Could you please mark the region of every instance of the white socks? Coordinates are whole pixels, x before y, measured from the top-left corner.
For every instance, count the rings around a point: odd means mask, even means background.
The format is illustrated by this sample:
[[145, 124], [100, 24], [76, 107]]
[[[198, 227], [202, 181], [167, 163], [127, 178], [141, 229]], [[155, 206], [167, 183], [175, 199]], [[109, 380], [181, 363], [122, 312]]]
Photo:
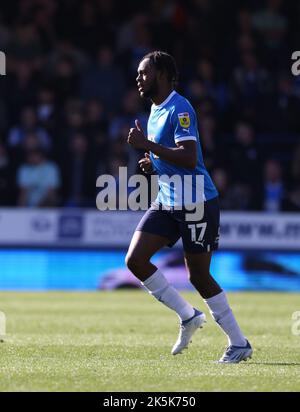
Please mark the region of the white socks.
[[237, 322], [233, 314], [226, 297], [225, 293], [223, 291], [217, 295], [205, 300], [204, 301], [209, 308], [211, 314], [214, 319], [225, 333], [228, 339], [229, 345], [240, 346], [246, 346], [247, 343], [245, 338], [241, 331]]
[[[177, 313], [181, 321], [184, 321], [194, 316], [195, 312], [193, 307], [181, 297], [175, 288], [171, 285], [169, 283], [163, 274], [158, 270], [143, 282], [142, 283], [151, 295], [152, 295], [159, 301]], [[204, 301], [208, 307], [212, 316], [227, 336], [229, 345], [240, 346], [246, 346], [247, 343], [245, 338], [240, 329], [227, 300], [225, 293], [223, 291], [217, 295], [205, 300]]]
[[158, 270], [143, 282], [142, 283], [147, 289], [149, 293], [155, 297], [159, 301], [177, 313], [181, 321], [186, 320], [194, 316], [195, 312], [193, 307], [181, 297], [175, 288], [171, 286], [163, 274]]

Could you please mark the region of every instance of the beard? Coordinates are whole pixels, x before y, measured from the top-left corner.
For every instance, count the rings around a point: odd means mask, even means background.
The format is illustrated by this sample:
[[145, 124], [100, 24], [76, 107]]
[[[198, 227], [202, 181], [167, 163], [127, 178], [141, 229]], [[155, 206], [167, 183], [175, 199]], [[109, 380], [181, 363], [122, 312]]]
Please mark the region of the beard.
[[158, 91], [158, 84], [157, 79], [154, 79], [150, 86], [149, 84], [149, 86], [148, 89], [143, 91], [143, 93], [142, 97], [146, 99], [150, 99], [157, 95]]

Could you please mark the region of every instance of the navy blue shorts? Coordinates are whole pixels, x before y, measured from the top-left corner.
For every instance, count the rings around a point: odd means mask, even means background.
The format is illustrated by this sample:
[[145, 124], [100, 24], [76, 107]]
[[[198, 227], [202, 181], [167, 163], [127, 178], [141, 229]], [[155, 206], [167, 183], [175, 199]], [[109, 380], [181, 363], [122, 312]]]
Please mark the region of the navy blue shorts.
[[197, 253], [213, 251], [218, 249], [219, 239], [219, 231], [220, 215], [219, 198], [216, 197], [212, 199], [204, 202], [204, 213], [203, 218], [199, 221], [186, 221], [185, 217], [187, 210], [165, 210], [160, 205], [154, 204], [149, 208], [137, 226], [136, 231], [140, 231], [162, 236], [170, 240], [168, 246], [171, 247], [182, 237], [184, 251], [188, 253]]

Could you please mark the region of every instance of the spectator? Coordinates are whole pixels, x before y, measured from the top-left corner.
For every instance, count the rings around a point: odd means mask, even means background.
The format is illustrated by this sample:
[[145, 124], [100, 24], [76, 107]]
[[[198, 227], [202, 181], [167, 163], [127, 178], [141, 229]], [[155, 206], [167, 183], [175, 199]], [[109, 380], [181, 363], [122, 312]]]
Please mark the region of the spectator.
[[0, 12], [0, 50], [7, 50], [7, 48], [9, 44], [11, 41], [11, 32], [8, 27], [5, 23], [4, 21], [2, 12]]
[[283, 36], [286, 32], [288, 23], [286, 17], [282, 14], [281, 9], [283, 4], [283, 0], [267, 0], [267, 8], [260, 10], [253, 15], [253, 25], [254, 29], [258, 31], [261, 35], [263, 40], [267, 46], [272, 47], [278, 47], [280, 43], [283, 40]]
[[241, 64], [234, 70], [232, 84], [233, 97], [235, 109], [237, 113], [247, 114], [248, 118], [250, 116], [249, 120], [257, 121], [261, 110], [263, 110], [265, 105], [269, 103], [272, 91], [270, 77], [267, 71], [261, 67], [256, 56], [253, 52], [244, 52], [241, 57]]
[[17, 172], [17, 184], [19, 188], [18, 206], [26, 207], [49, 207], [58, 206], [58, 190], [61, 184], [58, 166], [53, 162], [48, 161], [42, 149], [34, 149], [26, 152], [26, 158], [25, 163], [21, 165]]
[[99, 20], [100, 16], [97, 12], [95, 3], [91, 2], [80, 2], [79, 8], [79, 15], [77, 28], [76, 33], [76, 43], [80, 49], [85, 51], [89, 55], [95, 57], [96, 55], [98, 45], [98, 41], [94, 41], [100, 39], [100, 37], [103, 27], [99, 28]]
[[63, 117], [59, 128], [57, 128], [57, 132], [58, 138], [56, 141], [55, 149], [56, 157], [61, 164], [64, 160], [67, 152], [68, 152], [73, 135], [77, 133], [85, 133], [85, 126], [83, 110], [83, 103], [79, 100], [69, 100], [65, 105], [62, 113]]
[[217, 167], [220, 167], [221, 165], [225, 166], [226, 164], [224, 157], [225, 148], [223, 147], [223, 143], [219, 141], [217, 134], [216, 125], [216, 119], [211, 116], [203, 116], [199, 122], [199, 127], [201, 143], [204, 159], [205, 164], [207, 169], [211, 171]]
[[20, 120], [20, 124], [14, 127], [9, 131], [8, 140], [7, 139], [8, 145], [12, 148], [16, 148], [21, 145], [29, 134], [34, 133], [37, 137], [40, 145], [43, 149], [48, 150], [51, 148], [51, 138], [45, 129], [41, 128], [38, 124], [36, 113], [34, 108], [30, 106], [25, 106], [21, 113]]
[[86, 100], [88, 99], [95, 98], [105, 101], [105, 108], [107, 112], [112, 112], [116, 110], [120, 107], [120, 102], [124, 93], [126, 85], [121, 71], [114, 62], [114, 57], [112, 49], [107, 46], [102, 46], [99, 50], [98, 55], [97, 64], [90, 67], [81, 77], [81, 97]]
[[247, 209], [253, 208], [256, 203], [255, 199], [261, 177], [260, 160], [259, 152], [255, 141], [253, 127], [245, 121], [240, 121], [236, 124], [235, 131], [235, 139], [229, 153], [230, 164], [232, 175], [234, 178], [235, 184], [239, 189], [239, 191], [244, 193], [245, 199], [245, 204]]
[[273, 159], [269, 159], [264, 163], [263, 184], [263, 189], [262, 210], [269, 212], [277, 212], [281, 210], [281, 207], [284, 196], [284, 184], [282, 176], [282, 169], [281, 165], [277, 160]]
[[[299, 9], [297, 1], [267, 0], [263, 2], [245, 0], [240, 8], [237, 3], [205, 0], [194, 0], [183, 2], [152, 0], [140, 7], [136, 2], [120, 3], [113, 0], [70, 1], [44, 0], [5, 3], [0, 13], [0, 49], [7, 52], [7, 76], [0, 76], [0, 134], [5, 137], [1, 150], [2, 189], [7, 172], [16, 185], [16, 173], [26, 153], [42, 148], [60, 165], [63, 177], [62, 203], [86, 205], [92, 197], [94, 178], [126, 163], [129, 175], [137, 172], [137, 159], [144, 154], [125, 145], [128, 129], [134, 126], [134, 120], [138, 117], [146, 131], [147, 115], [144, 110], [148, 103], [139, 98], [135, 82], [137, 63], [144, 54], [154, 49], [164, 49], [174, 55], [179, 66], [181, 93], [191, 99], [199, 118], [200, 138], [206, 164], [210, 172], [214, 171], [221, 190], [224, 207], [228, 208], [234, 195], [238, 198], [233, 208], [262, 210], [264, 203], [262, 158], [279, 154], [282, 165], [287, 164], [300, 134], [300, 76], [292, 76], [287, 65], [292, 64], [290, 50], [297, 50], [299, 35], [297, 20]], [[292, 172], [289, 181], [282, 178], [283, 196], [280, 207], [286, 210], [296, 210], [298, 202], [299, 178]], [[80, 179], [90, 179], [91, 187], [81, 187]], [[12, 192], [5, 200], [16, 204]]]
[[299, 212], [300, 210], [300, 181], [298, 180], [299, 181], [295, 182], [294, 186], [291, 191], [289, 191], [286, 197], [283, 201], [282, 208], [283, 211], [292, 212]]
[[300, 120], [298, 115], [300, 111], [300, 96], [295, 92], [297, 91], [292, 76], [289, 74], [281, 74], [278, 79], [277, 84], [277, 92], [269, 108], [269, 115], [265, 117], [265, 125], [269, 124], [270, 130], [274, 132], [285, 131], [297, 133], [300, 129]]
[[44, 69], [45, 75], [51, 77], [54, 75], [56, 66], [57, 66], [58, 62], [65, 58], [69, 59], [74, 66], [75, 73], [81, 73], [87, 69], [89, 63], [89, 59], [84, 52], [78, 49], [72, 41], [72, 40], [65, 36], [59, 39], [58, 39], [52, 52], [47, 56], [47, 60]]
[[300, 143], [296, 146], [292, 160], [291, 167], [290, 186], [285, 197], [284, 197], [282, 205], [282, 210], [287, 211], [300, 211]]
[[4, 100], [0, 100], [0, 133], [4, 133], [6, 130], [8, 126], [8, 116], [7, 105], [6, 105]]
[[252, 16], [250, 11], [246, 8], [242, 8], [237, 11], [237, 16], [236, 14], [237, 20], [238, 28], [237, 32], [241, 35], [239, 36], [246, 35], [251, 35], [251, 34], [253, 30]]
[[8, 53], [14, 61], [16, 67], [19, 63], [19, 61], [28, 61], [34, 69], [38, 69], [41, 67], [42, 63], [43, 52], [41, 43], [35, 25], [28, 20], [23, 21], [16, 26], [16, 29], [9, 48]]
[[197, 77], [193, 77], [187, 84], [186, 91], [186, 93], [189, 99], [195, 104], [206, 98], [208, 94], [207, 90], [204, 83], [201, 79]]
[[29, 61], [24, 59], [16, 61], [16, 62], [11, 73], [7, 77], [7, 81], [6, 102], [9, 106], [10, 109], [9, 114], [11, 122], [15, 122], [19, 118], [20, 114], [23, 110], [24, 106], [33, 106], [35, 103], [36, 95], [39, 85], [39, 75], [36, 73], [32, 63]]
[[0, 206], [9, 206], [15, 202], [15, 190], [14, 171], [10, 162], [9, 156], [5, 146], [0, 140]]
[[85, 117], [86, 123], [85, 128], [88, 134], [91, 138], [99, 132], [106, 133], [108, 125], [108, 119], [104, 111], [104, 106], [101, 100], [95, 99], [91, 99], [86, 102], [86, 110]]
[[87, 136], [77, 133], [71, 137], [69, 144], [69, 149], [67, 157], [61, 165], [61, 167], [63, 178], [63, 191], [64, 205], [71, 207], [82, 207], [93, 206], [95, 202], [96, 174], [95, 168], [91, 161], [89, 154], [89, 150]]
[[53, 130], [54, 126], [56, 112], [55, 101], [55, 95], [53, 89], [49, 86], [46, 85], [41, 87], [38, 91], [37, 98], [37, 108], [36, 110], [38, 122], [48, 131]]
[[216, 102], [218, 109], [222, 112], [226, 107], [228, 103], [228, 92], [225, 84], [221, 83], [217, 81], [215, 71], [215, 67], [212, 62], [208, 59], [199, 59], [196, 64], [196, 75], [203, 85], [205, 89], [205, 95], [211, 98]]
[[44, 51], [45, 49], [48, 53], [49, 51], [54, 44], [57, 39], [57, 35], [55, 29], [54, 22], [55, 16], [57, 12], [57, 2], [54, 0], [46, 0], [48, 1], [43, 1], [36, 5], [34, 11], [32, 12], [34, 24]]
[[257, 12], [253, 16], [253, 26], [259, 36], [259, 38], [263, 51], [262, 56], [266, 65], [271, 70], [276, 70], [286, 68], [285, 60], [290, 58], [290, 48], [286, 46], [285, 39], [288, 28], [288, 21], [286, 16], [283, 11], [283, 0], [267, 0], [266, 8]]
[[62, 56], [57, 62], [55, 66], [54, 76], [52, 79], [57, 104], [61, 107], [68, 99], [73, 98], [78, 96], [79, 89], [79, 80], [72, 57], [66, 56]]
[[119, 53], [123, 55], [124, 62], [127, 67], [128, 76], [131, 76], [135, 74], [138, 63], [144, 55], [151, 51], [152, 36], [149, 29], [150, 25], [150, 20], [148, 15], [144, 13], [136, 13], [131, 20], [125, 22], [121, 27], [117, 35], [117, 46]]
[[236, 184], [229, 174], [225, 169], [218, 167], [212, 171], [212, 177], [216, 185], [219, 195], [221, 209], [226, 210], [249, 210], [249, 199], [251, 195], [249, 188], [247, 185]]
[[110, 136], [113, 140], [119, 137], [122, 129], [125, 127], [129, 128], [134, 127], [134, 123], [135, 119], [139, 119], [142, 126], [146, 128], [147, 121], [148, 117], [146, 113], [144, 112], [141, 101], [136, 88], [133, 88], [128, 90], [124, 97], [122, 101], [122, 109], [120, 114], [113, 117], [111, 121], [109, 132]]

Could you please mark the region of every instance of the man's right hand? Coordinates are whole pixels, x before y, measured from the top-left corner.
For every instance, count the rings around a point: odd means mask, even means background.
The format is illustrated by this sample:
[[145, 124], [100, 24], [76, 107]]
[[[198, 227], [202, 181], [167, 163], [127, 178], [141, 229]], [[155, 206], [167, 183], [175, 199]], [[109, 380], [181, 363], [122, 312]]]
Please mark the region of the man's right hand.
[[138, 162], [140, 167], [143, 172], [148, 174], [149, 173], [153, 172], [153, 168], [152, 163], [150, 157], [151, 156], [147, 153], [145, 153], [145, 157], [143, 158]]

